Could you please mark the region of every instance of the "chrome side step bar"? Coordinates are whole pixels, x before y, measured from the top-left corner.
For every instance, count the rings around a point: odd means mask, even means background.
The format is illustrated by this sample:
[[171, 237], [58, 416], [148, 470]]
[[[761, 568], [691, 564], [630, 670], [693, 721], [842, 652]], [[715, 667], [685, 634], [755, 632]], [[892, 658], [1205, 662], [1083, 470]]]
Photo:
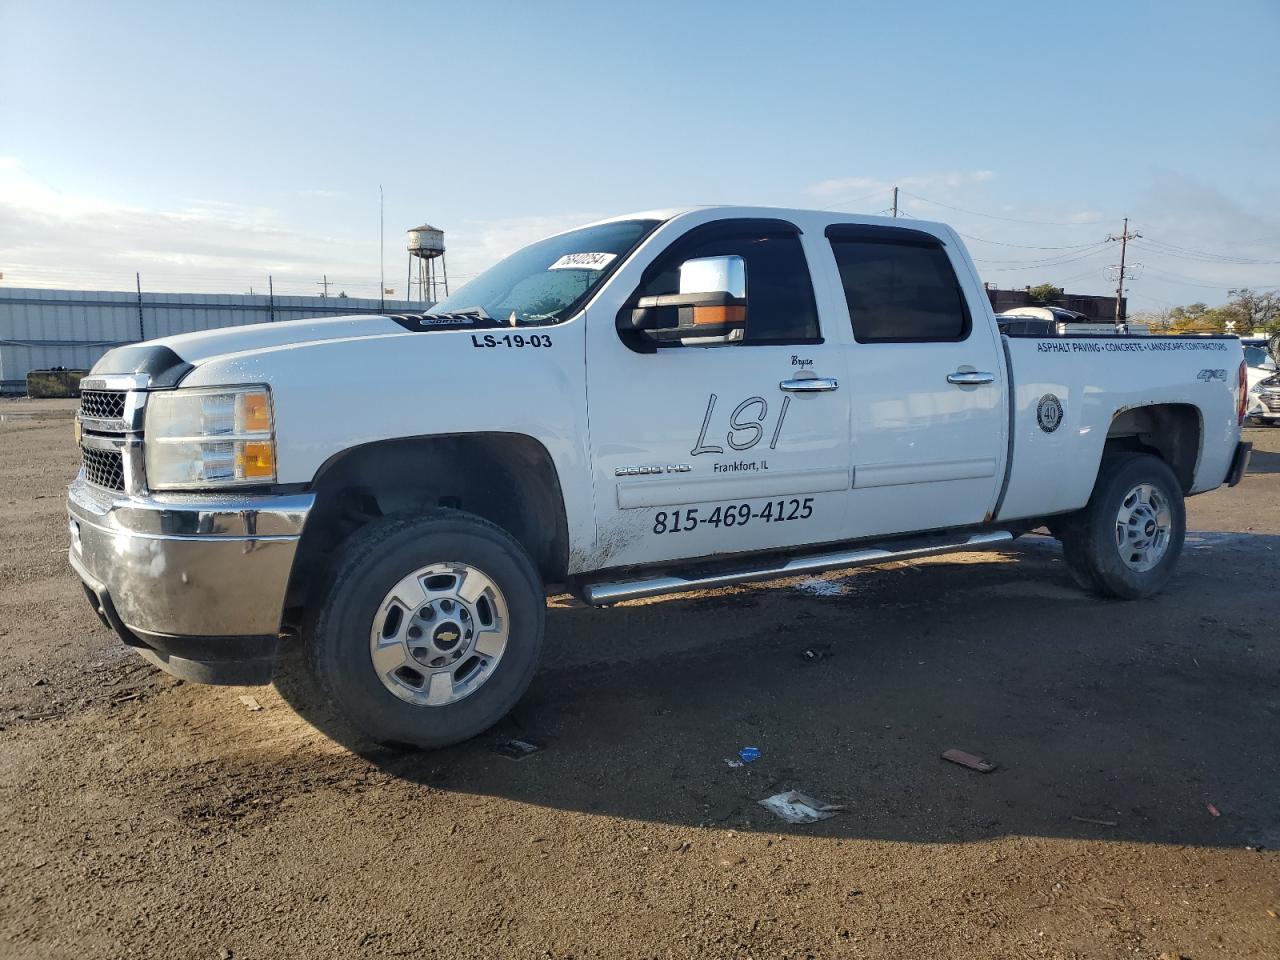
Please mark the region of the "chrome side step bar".
[[851, 549], [775, 561], [769, 565], [697, 577], [664, 576], [628, 581], [592, 583], [583, 586], [582, 597], [591, 605], [602, 606], [630, 600], [730, 585], [757, 580], [781, 578], [822, 571], [899, 560], [913, 559], [949, 553], [988, 548], [1013, 541], [1014, 537], [1008, 530], [973, 534], [961, 541], [911, 546], [896, 550], [876, 547]]

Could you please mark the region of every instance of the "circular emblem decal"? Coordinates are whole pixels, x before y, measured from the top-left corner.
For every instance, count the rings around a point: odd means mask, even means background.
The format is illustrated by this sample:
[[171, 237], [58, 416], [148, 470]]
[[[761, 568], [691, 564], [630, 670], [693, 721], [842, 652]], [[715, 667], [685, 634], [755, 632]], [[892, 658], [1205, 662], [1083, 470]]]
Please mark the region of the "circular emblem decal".
[[1049, 433], [1056, 431], [1061, 424], [1063, 417], [1063, 408], [1058, 398], [1052, 394], [1046, 394], [1039, 399], [1037, 407], [1037, 418], [1039, 426], [1044, 432]]

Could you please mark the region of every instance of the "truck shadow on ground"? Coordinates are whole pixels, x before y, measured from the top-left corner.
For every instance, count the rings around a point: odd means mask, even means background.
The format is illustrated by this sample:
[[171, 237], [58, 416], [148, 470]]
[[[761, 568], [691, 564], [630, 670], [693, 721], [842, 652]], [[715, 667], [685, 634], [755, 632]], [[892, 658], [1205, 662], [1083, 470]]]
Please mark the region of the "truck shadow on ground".
[[1266, 474], [1275, 474], [1280, 473], [1280, 453], [1276, 453], [1254, 449], [1251, 455], [1248, 472], [1249, 475]]
[[[545, 664], [522, 703], [497, 729], [464, 745], [434, 753], [396, 752], [361, 744], [305, 699], [285, 693], [304, 717], [395, 776], [461, 794], [496, 795], [528, 803], [643, 821], [920, 842], [961, 842], [1012, 834], [1230, 846], [1280, 846], [1280, 754], [1273, 739], [1280, 715], [1280, 665], [1274, 621], [1243, 572], [1276, 577], [1280, 536], [1191, 534], [1178, 576], [1160, 598], [1134, 603], [1101, 600], [1078, 591], [1063, 567], [1055, 540], [1027, 537], [1006, 553], [848, 572], [818, 580], [767, 584], [609, 610], [551, 608]], [[845, 807], [835, 818], [801, 828], [786, 825], [757, 802], [789, 788]], [[939, 754], [950, 746], [985, 755], [1000, 765], [985, 775], [942, 761]], [[517, 762], [495, 753], [495, 743], [511, 738], [531, 740], [543, 749]], [[737, 768], [726, 763], [744, 746], [759, 747], [761, 759]]]

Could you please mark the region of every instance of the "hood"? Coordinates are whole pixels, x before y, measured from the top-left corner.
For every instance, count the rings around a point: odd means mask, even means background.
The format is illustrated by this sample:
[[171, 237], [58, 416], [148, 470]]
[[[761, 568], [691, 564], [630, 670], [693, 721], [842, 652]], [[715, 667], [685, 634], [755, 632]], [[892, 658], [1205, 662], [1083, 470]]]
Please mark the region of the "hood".
[[474, 329], [494, 325], [476, 318], [456, 316], [433, 318], [408, 315], [357, 315], [227, 327], [166, 337], [109, 350], [93, 367], [89, 375], [130, 374], [147, 374], [155, 387], [174, 386], [192, 367], [217, 357], [252, 351], [337, 340], [382, 336], [407, 335], [432, 331]]

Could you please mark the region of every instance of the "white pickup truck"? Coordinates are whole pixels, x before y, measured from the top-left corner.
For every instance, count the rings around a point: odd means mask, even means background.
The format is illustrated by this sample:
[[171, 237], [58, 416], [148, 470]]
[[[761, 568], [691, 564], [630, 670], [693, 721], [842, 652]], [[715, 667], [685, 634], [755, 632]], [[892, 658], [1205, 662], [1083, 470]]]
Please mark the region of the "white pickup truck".
[[814, 211], [722, 207], [642, 213], [570, 230], [521, 249], [424, 314], [349, 317], [222, 329], [124, 346], [105, 355], [84, 382], [77, 428], [84, 466], [69, 490], [71, 560], [96, 611], [139, 653], [178, 676], [213, 683], [269, 683], [280, 643], [303, 643], [323, 689], [354, 725], [376, 740], [436, 747], [479, 734], [513, 707], [532, 678], [542, 645], [547, 592], [564, 590], [593, 605], [754, 580], [1004, 544], [1047, 524], [1081, 587], [1132, 599], [1157, 592], [1171, 576], [1184, 540], [1184, 498], [1241, 480], [1250, 451], [1240, 440], [1245, 394], [1241, 344], [1235, 337], [1072, 336], [1030, 319], [999, 326], [966, 249], [948, 226]]

